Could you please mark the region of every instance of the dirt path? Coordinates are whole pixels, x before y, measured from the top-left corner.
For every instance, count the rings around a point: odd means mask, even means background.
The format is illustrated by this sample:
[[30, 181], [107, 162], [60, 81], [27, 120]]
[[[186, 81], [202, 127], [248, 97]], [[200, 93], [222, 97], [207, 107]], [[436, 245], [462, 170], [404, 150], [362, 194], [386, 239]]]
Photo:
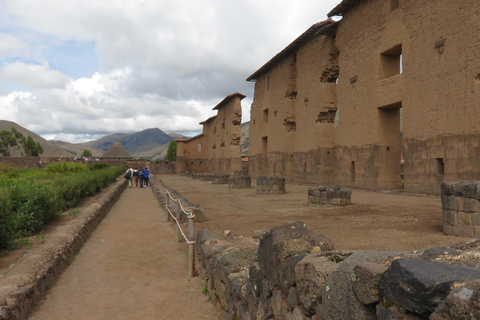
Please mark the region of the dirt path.
[[410, 195], [401, 193], [391, 194], [358, 190], [354, 190], [352, 196], [352, 206], [345, 207], [325, 208], [308, 206], [307, 202], [308, 186], [295, 184], [286, 184], [287, 193], [283, 195], [257, 195], [254, 180], [251, 189], [229, 189], [227, 185], [219, 185], [174, 175], [162, 175], [158, 177], [169, 187], [177, 190], [194, 205], [200, 205], [205, 211], [208, 221], [197, 225], [195, 230], [206, 229], [222, 234], [226, 230], [231, 230], [234, 234], [249, 236], [256, 230], [266, 229], [301, 220], [313, 231], [323, 234], [331, 239], [336, 249], [349, 250], [406, 250], [410, 251], [438, 245], [460, 242], [467, 239], [453, 236], [445, 236], [442, 232], [442, 211], [440, 197], [430, 196]]
[[151, 189], [127, 188], [119, 200], [95, 231], [83, 248], [57, 282], [28, 317], [29, 320], [108, 319], [218, 319], [214, 305], [207, 301], [208, 297], [202, 294], [203, 285], [199, 277], [189, 281], [187, 269], [187, 257], [179, 244], [174, 241], [175, 235], [173, 227], [165, 221], [165, 215]]

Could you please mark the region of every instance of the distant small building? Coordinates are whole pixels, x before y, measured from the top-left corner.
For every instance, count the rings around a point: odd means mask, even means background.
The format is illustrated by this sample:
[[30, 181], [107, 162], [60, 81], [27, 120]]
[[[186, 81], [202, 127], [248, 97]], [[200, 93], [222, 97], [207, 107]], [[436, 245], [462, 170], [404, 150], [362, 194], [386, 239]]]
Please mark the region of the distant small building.
[[196, 136], [186, 140], [182, 139], [177, 139], [177, 159], [176, 161], [177, 173], [183, 170], [201, 173], [212, 173], [233, 174], [235, 170], [241, 169], [241, 151], [240, 147], [241, 127], [241, 115], [242, 117], [241, 100], [246, 96], [237, 92], [227, 96], [216, 106], [212, 109], [217, 111], [217, 115], [211, 117], [200, 123], [203, 127], [203, 132]]
[[102, 155], [102, 158], [106, 158], [125, 159], [131, 159], [133, 158], [129, 152], [124, 148], [120, 142], [114, 142], [112, 146]]

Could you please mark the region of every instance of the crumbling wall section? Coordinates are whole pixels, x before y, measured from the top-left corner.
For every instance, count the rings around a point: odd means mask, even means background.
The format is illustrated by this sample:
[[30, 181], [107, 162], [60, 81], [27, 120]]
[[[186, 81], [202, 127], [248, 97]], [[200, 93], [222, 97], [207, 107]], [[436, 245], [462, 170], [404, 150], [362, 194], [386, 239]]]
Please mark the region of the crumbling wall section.
[[253, 233], [253, 238], [237, 237], [227, 238], [206, 230], [200, 230], [197, 234], [196, 250], [200, 276], [204, 279], [208, 293], [222, 314], [222, 319], [260, 319], [343, 320], [348, 319], [365, 320], [404, 319], [419, 320], [423, 319], [442, 320], [459, 318], [458, 310], [468, 310], [469, 318], [480, 318], [480, 307], [477, 302], [480, 291], [480, 264], [476, 258], [480, 252], [479, 241], [475, 240], [453, 247], [438, 247], [416, 252], [374, 251], [347, 251], [335, 250], [330, 240], [322, 235], [311, 232], [302, 221]]

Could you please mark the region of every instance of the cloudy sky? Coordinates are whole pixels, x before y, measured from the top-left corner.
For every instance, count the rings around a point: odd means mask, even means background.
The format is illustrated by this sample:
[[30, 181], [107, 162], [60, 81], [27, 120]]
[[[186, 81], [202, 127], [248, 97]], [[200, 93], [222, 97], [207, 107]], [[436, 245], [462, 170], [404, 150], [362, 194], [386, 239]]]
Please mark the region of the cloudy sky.
[[118, 132], [131, 133], [150, 128], [159, 128], [166, 132], [194, 133], [201, 131], [200, 122], [215, 114], [212, 108], [226, 96], [237, 91], [248, 96], [242, 102], [243, 122], [249, 120], [249, 111], [253, 96], [254, 83], [244, 81], [253, 73], [313, 24], [326, 19], [326, 14], [341, 1], [304, 0], [300, 1], [284, 0], [99, 0], [0, 0], [0, 119], [13, 121], [47, 139], [80, 142], [97, 139], [105, 135]]

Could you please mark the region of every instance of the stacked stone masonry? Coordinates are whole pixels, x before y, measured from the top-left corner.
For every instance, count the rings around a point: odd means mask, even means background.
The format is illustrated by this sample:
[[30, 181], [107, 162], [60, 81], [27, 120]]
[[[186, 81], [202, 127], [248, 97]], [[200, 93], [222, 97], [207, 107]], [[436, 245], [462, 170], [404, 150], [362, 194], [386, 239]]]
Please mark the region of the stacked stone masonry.
[[247, 188], [251, 188], [251, 178], [249, 175], [248, 166], [245, 167], [240, 170], [235, 170], [234, 175], [228, 178], [228, 182], [229, 188], [238, 189]]
[[285, 178], [283, 177], [271, 176], [269, 177], [265, 176], [261, 176], [257, 178], [257, 194], [283, 194], [286, 192], [285, 185]]
[[443, 230], [445, 234], [452, 235], [470, 237], [480, 237], [480, 181], [463, 181], [459, 182], [454, 182], [442, 183], [441, 187], [441, 191], [443, 222]]
[[[301, 221], [268, 230], [254, 232], [252, 238], [240, 237], [228, 238], [206, 230], [200, 230], [197, 235], [196, 249], [200, 276], [204, 278], [210, 297], [221, 311], [223, 320], [284, 319], [309, 320], [331, 320], [404, 319], [415, 320], [480, 319], [480, 306], [477, 299], [480, 294], [480, 263], [476, 257], [480, 254], [480, 240], [476, 239], [453, 247], [437, 247], [413, 252], [347, 251], [335, 250], [330, 240], [322, 235], [313, 233]], [[469, 311], [464, 316], [459, 310]]]
[[352, 190], [339, 187], [329, 188], [322, 186], [316, 188], [309, 188], [308, 193], [308, 205], [316, 205], [323, 206], [327, 205], [340, 206], [344, 206], [351, 205], [351, 198]]

